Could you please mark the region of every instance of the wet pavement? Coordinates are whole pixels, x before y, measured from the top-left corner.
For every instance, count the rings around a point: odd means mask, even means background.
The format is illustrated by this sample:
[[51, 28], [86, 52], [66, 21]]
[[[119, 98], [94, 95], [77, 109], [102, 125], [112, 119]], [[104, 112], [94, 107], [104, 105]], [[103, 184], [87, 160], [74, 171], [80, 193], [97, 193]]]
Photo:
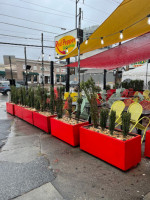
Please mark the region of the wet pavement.
[[5, 102], [8, 98], [0, 96], [0, 121], [5, 120], [0, 125], [0, 129], [2, 126], [3, 134], [7, 136], [9, 135], [7, 142], [0, 151], [0, 199], [11, 199], [18, 197], [16, 200], [52, 200], [50, 199], [57, 200], [98, 200], [102, 199], [107, 200], [139, 200], [143, 199], [147, 200], [150, 199], [150, 159], [144, 157], [144, 144], [143, 142], [142, 159], [140, 164], [128, 171], [124, 172], [113, 166], [82, 151], [78, 148], [74, 148], [58, 139], [15, 117], [13, 117], [5, 112]]

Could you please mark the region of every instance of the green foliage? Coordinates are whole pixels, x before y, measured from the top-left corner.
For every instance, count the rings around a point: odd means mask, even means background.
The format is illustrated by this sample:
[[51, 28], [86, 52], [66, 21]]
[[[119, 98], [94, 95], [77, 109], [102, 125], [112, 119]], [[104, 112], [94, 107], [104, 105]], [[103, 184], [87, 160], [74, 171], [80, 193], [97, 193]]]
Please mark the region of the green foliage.
[[51, 114], [53, 115], [55, 111], [55, 103], [56, 105], [55, 99], [54, 88], [55, 87], [51, 86], [50, 91], [50, 105], [49, 106]]
[[128, 135], [130, 127], [130, 125], [131, 113], [127, 112], [123, 112], [122, 117], [122, 124], [123, 136], [126, 137]]
[[77, 121], [79, 121], [81, 112], [81, 110], [82, 98], [80, 97], [78, 97], [77, 102], [77, 108], [76, 117]]
[[116, 111], [114, 111], [112, 110], [109, 117], [109, 129], [112, 136], [113, 134], [113, 132], [115, 128], [116, 115]]
[[69, 118], [71, 119], [72, 113], [72, 99], [70, 95], [69, 94], [68, 101], [68, 109], [67, 110], [69, 114]]
[[119, 87], [119, 83], [115, 83], [117, 84], [113, 85], [113, 89], [118, 89]]
[[56, 108], [57, 116], [58, 118], [62, 118], [63, 112], [63, 99], [65, 88], [63, 87], [59, 87], [57, 88], [58, 94], [58, 98], [56, 100]]
[[42, 112], [48, 109], [47, 106], [47, 91], [45, 88], [43, 92], [43, 87], [42, 89], [39, 85], [38, 88], [35, 90], [34, 95], [34, 104], [36, 105], [36, 109], [37, 107], [39, 111], [39, 108]]
[[15, 103], [15, 97], [16, 87], [15, 86], [11, 86], [11, 92], [10, 101], [13, 103]]
[[109, 110], [105, 108], [106, 109], [101, 109], [100, 116], [100, 125], [103, 130], [106, 128], [107, 121], [109, 112]]
[[129, 82], [122, 82], [122, 87], [126, 89], [133, 88], [135, 92], [136, 91], [142, 91], [144, 86], [144, 81], [142, 80], [132, 80]]
[[106, 90], [110, 90], [111, 88], [111, 86], [110, 85], [106, 85]]
[[40, 100], [37, 96], [34, 101], [34, 106], [36, 110], [40, 110]]
[[84, 82], [81, 83], [81, 89], [84, 91], [87, 98], [90, 104], [90, 110], [91, 118], [93, 122], [94, 127], [97, 127], [98, 126], [99, 118], [97, 103], [97, 94], [100, 90], [100, 88], [96, 86], [94, 81], [91, 77], [88, 81]]

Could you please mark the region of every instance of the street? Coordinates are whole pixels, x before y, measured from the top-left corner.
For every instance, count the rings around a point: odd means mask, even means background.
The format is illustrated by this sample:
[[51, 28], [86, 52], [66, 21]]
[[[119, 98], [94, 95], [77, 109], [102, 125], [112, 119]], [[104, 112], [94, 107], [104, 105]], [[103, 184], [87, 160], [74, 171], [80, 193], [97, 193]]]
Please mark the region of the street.
[[137, 200], [143, 199], [147, 200], [150, 199], [150, 160], [144, 157], [144, 145], [142, 152], [142, 160], [140, 164], [134, 168], [126, 172], [124, 172], [115, 167], [80, 150], [79, 147], [74, 148], [58, 139], [23, 121], [6, 113], [5, 104], [9, 96], [4, 96], [0, 94], [0, 140], [1, 144], [0, 161], [0, 199], [3, 200], [13, 199], [18, 200], [62, 200], [60, 199], [69, 200], [97, 200], [101, 199], [110, 200]]

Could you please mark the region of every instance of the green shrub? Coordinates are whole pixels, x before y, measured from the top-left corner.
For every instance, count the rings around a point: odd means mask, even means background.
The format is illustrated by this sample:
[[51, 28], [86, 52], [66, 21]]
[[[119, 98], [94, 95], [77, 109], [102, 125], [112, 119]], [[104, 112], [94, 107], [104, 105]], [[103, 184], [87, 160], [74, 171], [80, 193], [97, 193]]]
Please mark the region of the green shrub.
[[94, 81], [91, 77], [88, 81], [84, 82], [81, 83], [81, 88], [84, 92], [89, 102], [90, 106], [90, 113], [93, 124], [95, 128], [98, 126], [99, 118], [97, 103], [97, 94], [100, 90], [101, 89], [97, 86], [96, 86]]
[[144, 81], [142, 80], [137, 80], [139, 79], [135, 80], [132, 80], [128, 82], [124, 82], [121, 84], [123, 88], [127, 89], [132, 88], [135, 90], [133, 91], [142, 91], [144, 86]]
[[63, 114], [63, 103], [64, 89], [65, 91], [64, 87], [59, 87], [57, 88], [58, 94], [58, 98], [56, 100], [56, 110], [58, 119], [61, 118], [62, 118]]
[[106, 109], [101, 109], [100, 116], [100, 125], [103, 131], [106, 127], [107, 123], [107, 122], [109, 111], [109, 110], [105, 108]]
[[77, 121], [79, 121], [81, 112], [81, 110], [82, 98], [80, 97], [78, 97], [77, 102], [77, 106], [76, 117]]
[[110, 85], [106, 85], [106, 90], [110, 90], [111, 88], [111, 86]]
[[72, 113], [72, 99], [70, 95], [69, 94], [68, 101], [68, 109], [67, 110], [69, 114], [69, 118], [71, 119]]
[[123, 136], [126, 137], [128, 135], [130, 127], [130, 125], [131, 113], [127, 112], [123, 112], [122, 115], [122, 124]]
[[115, 128], [116, 115], [116, 111], [114, 111], [112, 110], [109, 117], [109, 126], [110, 134], [113, 135], [113, 132]]
[[55, 103], [56, 105], [55, 99], [54, 88], [55, 87], [51, 86], [50, 91], [50, 102], [49, 106], [51, 114], [53, 115], [55, 111]]

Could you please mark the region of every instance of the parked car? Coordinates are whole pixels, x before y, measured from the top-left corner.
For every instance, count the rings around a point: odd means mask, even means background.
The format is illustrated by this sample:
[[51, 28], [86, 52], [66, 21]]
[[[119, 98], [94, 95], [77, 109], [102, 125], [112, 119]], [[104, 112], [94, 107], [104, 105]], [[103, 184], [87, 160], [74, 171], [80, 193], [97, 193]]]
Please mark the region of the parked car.
[[[0, 84], [0, 93], [4, 94], [2, 95], [7, 95], [7, 91], [8, 93], [11, 89], [10, 86], [10, 82], [8, 81], [1, 81]], [[21, 85], [18, 83], [16, 83], [16, 87], [18, 88], [22, 86], [23, 85]]]

